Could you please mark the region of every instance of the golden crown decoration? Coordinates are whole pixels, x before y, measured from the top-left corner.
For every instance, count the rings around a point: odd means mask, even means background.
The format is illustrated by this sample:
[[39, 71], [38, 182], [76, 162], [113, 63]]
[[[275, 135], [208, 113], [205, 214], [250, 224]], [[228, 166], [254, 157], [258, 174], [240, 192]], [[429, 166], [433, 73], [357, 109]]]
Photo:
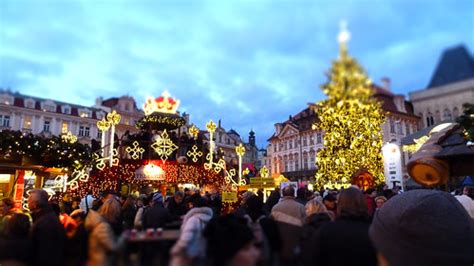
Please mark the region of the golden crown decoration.
[[145, 115], [149, 115], [155, 112], [165, 113], [176, 114], [178, 108], [180, 104], [180, 100], [175, 99], [171, 98], [169, 93], [168, 91], [164, 91], [161, 96], [157, 98], [149, 97], [147, 98], [145, 103], [143, 107], [145, 114]]

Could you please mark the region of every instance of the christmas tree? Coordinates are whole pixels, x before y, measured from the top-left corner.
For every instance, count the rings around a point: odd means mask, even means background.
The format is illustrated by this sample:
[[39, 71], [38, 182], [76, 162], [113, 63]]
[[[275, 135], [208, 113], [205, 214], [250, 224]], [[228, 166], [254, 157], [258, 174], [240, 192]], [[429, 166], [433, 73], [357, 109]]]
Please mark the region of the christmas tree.
[[332, 67], [327, 74], [328, 82], [322, 86], [323, 92], [327, 95], [327, 99], [317, 104], [316, 111], [320, 120], [314, 124], [312, 128], [324, 131], [324, 148], [318, 152], [316, 160], [317, 169], [316, 184], [319, 188], [326, 187], [340, 188], [349, 186], [351, 176], [356, 172], [364, 169], [374, 176], [375, 184], [384, 181], [381, 150], [382, 144], [382, 133], [381, 126], [384, 121], [384, 114], [378, 101], [372, 97], [373, 93], [371, 82], [358, 62], [348, 54], [346, 43], [349, 38], [349, 33], [344, 29], [339, 35], [340, 49], [339, 58], [333, 62]]

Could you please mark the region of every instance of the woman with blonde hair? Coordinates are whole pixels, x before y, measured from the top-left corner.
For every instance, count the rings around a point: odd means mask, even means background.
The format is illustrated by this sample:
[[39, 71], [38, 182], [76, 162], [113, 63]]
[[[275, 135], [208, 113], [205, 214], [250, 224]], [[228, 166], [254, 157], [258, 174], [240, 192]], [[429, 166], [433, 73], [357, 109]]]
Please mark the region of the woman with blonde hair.
[[316, 198], [315, 199], [308, 201], [305, 206], [305, 210], [306, 214], [305, 223], [303, 226], [303, 230], [302, 237], [300, 245], [301, 249], [301, 255], [302, 265], [311, 265], [312, 259], [312, 255], [314, 252], [312, 244], [312, 240], [315, 236], [317, 231], [321, 226], [334, 220], [334, 217], [332, 217], [332, 213], [328, 211], [326, 207], [322, 202]]
[[110, 225], [115, 235], [118, 236], [122, 233], [122, 223], [121, 206], [119, 202], [115, 199], [111, 198], [105, 201], [102, 205], [98, 211], [98, 212]]

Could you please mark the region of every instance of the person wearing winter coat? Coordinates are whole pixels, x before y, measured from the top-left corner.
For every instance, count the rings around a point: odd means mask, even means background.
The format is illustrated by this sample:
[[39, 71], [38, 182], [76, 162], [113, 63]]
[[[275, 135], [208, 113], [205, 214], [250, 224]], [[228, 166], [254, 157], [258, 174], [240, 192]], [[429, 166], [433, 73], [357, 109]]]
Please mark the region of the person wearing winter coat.
[[89, 234], [88, 249], [88, 258], [87, 265], [94, 266], [105, 266], [113, 264], [113, 253], [117, 251], [120, 247], [123, 242], [123, 238], [121, 237], [116, 241], [114, 234], [110, 225], [98, 212], [91, 210], [90, 209], [85, 220], [85, 227]]
[[9, 221], [6, 225], [4, 232], [0, 237], [0, 265], [14, 265], [16, 266], [27, 265], [30, 263], [32, 247], [30, 238], [28, 237], [31, 225], [29, 218], [26, 214], [16, 213], [11, 216]]
[[28, 206], [31, 212], [33, 220], [33, 224], [31, 233], [33, 250], [32, 254], [32, 258], [36, 266], [37, 265], [60, 266], [64, 264], [64, 250], [66, 239], [65, 231], [60, 221], [58, 216], [52, 209], [48, 202], [48, 195], [46, 191], [42, 189], [33, 189], [28, 198]]
[[168, 209], [164, 207], [162, 194], [158, 192], [153, 194], [152, 206], [143, 213], [143, 229], [156, 228], [160, 228], [164, 227], [167, 223], [171, 221], [171, 216]]
[[370, 220], [367, 208], [366, 200], [362, 192], [354, 186], [341, 191], [338, 200], [338, 204], [335, 221], [326, 223], [320, 227], [312, 241], [312, 254], [309, 265], [325, 265], [330, 266], [343, 265], [366, 266], [377, 265], [376, 252], [369, 238], [369, 232]]
[[185, 216], [182, 224], [180, 237], [170, 251], [171, 257], [172, 255], [170, 266], [181, 265], [192, 265], [192, 263], [198, 263], [204, 260], [206, 255], [206, 242], [203, 237], [202, 232], [213, 215], [212, 209], [206, 206], [207, 204], [206, 200], [196, 193], [191, 196], [188, 202], [190, 210]]
[[143, 214], [147, 209], [151, 207], [149, 204], [150, 200], [150, 197], [145, 196], [141, 197], [142, 205], [141, 207], [140, 205], [135, 216], [134, 221], [134, 227], [137, 229], [143, 229]]

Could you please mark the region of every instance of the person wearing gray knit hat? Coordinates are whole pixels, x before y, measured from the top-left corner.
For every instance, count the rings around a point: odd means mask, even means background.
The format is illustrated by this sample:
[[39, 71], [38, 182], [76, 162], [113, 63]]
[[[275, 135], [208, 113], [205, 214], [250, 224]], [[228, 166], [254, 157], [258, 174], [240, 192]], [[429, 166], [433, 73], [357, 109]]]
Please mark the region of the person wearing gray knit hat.
[[374, 217], [368, 233], [378, 253], [379, 265], [399, 266], [450, 265], [474, 265], [474, 221], [469, 216], [461, 204], [449, 193], [431, 190], [414, 190], [396, 196], [387, 201]]

